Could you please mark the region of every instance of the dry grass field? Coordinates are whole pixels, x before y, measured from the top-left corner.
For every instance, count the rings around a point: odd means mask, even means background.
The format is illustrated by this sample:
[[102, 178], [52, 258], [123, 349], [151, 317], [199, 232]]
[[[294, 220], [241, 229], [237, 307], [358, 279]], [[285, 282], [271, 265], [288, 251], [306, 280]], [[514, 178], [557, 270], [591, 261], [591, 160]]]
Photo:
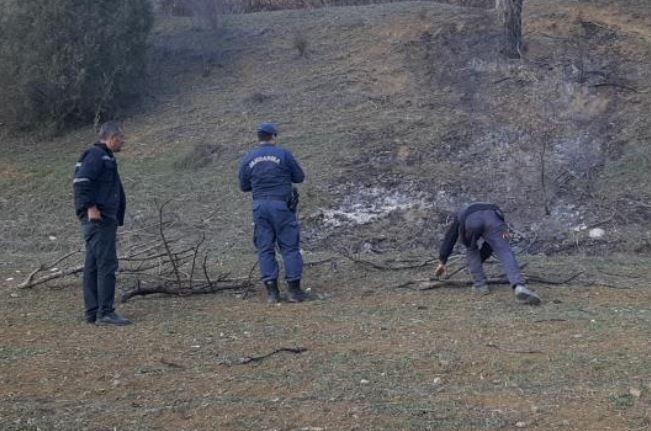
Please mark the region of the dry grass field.
[[[152, 35], [148, 96], [123, 117], [128, 140], [119, 160], [129, 204], [119, 250], [150, 239], [160, 203], [170, 200], [165, 213], [169, 235], [179, 239], [179, 247], [204, 237], [210, 273], [247, 276], [254, 262], [249, 197], [237, 189], [236, 172], [239, 159], [256, 141], [252, 132], [259, 121], [274, 120], [281, 126], [280, 142], [292, 150], [307, 172], [308, 181], [301, 187], [300, 217], [307, 268], [305, 284], [317, 298], [301, 305], [266, 306], [260, 286], [251, 291], [181, 297], [157, 295], [133, 298], [118, 308], [136, 323], [123, 329], [84, 325], [80, 281], [76, 275], [28, 290], [15, 287], [33, 269], [83, 246], [72, 208], [72, 170], [79, 154], [95, 137], [90, 127], [73, 130], [62, 136], [11, 135], [0, 129], [0, 430], [578, 430], [647, 430], [651, 425], [651, 199], [649, 130], [651, 50], [651, 6], [645, 1], [593, 1], [527, 0], [523, 16], [527, 54], [522, 61], [502, 60], [498, 49], [500, 33], [492, 10], [443, 2], [409, 2], [230, 15], [220, 19], [218, 29], [201, 28], [189, 17], [161, 16]], [[472, 200], [497, 201], [516, 230], [514, 246], [529, 273], [560, 282], [577, 273], [582, 275], [562, 285], [531, 284], [546, 300], [541, 307], [519, 306], [506, 286], [481, 299], [468, 288], [399, 288], [407, 281], [431, 277], [434, 267], [386, 272], [343, 258], [342, 251], [372, 262], [420, 262], [435, 255], [449, 211]], [[593, 227], [605, 229], [603, 238], [590, 238]], [[462, 271], [454, 280], [469, 280]], [[121, 287], [132, 281], [121, 275]]]

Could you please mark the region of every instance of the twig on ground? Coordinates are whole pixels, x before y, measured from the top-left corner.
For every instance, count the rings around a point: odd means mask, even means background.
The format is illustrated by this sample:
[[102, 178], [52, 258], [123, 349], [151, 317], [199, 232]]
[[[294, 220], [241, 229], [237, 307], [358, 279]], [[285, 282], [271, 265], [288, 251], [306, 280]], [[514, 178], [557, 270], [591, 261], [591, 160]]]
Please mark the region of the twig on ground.
[[467, 265], [462, 265], [452, 272], [448, 274], [445, 278], [446, 280], [451, 278], [466, 268], [467, 268]]
[[628, 290], [632, 288], [629, 286], [621, 286], [607, 283], [599, 281], [591, 281], [588, 283], [592, 286], [596, 286], [608, 288], [613, 289], [624, 290]]
[[591, 85], [591, 87], [595, 88], [604, 87], [610, 87], [619, 88], [637, 93], [639, 92], [636, 88], [632, 87], [622, 84], [610, 82], [601, 82], [603, 83], [599, 83]]
[[509, 76], [491, 82], [493, 83], [491, 84], [495, 85], [511, 79], [513, 79], [513, 77]]
[[637, 279], [642, 278], [642, 277], [638, 275], [628, 274], [621, 274], [610, 272], [604, 271], [603, 269], [597, 268], [597, 271], [603, 274], [611, 276], [620, 277], [624, 278]]
[[171, 361], [167, 360], [166, 359], [161, 357], [159, 360], [161, 364], [167, 365], [168, 367], [173, 368], [177, 368], [181, 369], [185, 368], [184, 366]]
[[564, 322], [568, 321], [565, 319], [555, 318], [551, 318], [549, 319], [545, 319], [535, 320], [534, 323], [555, 322]]
[[278, 353], [287, 352], [295, 354], [299, 354], [303, 353], [307, 351], [307, 349], [303, 347], [291, 348], [284, 347], [275, 350], [267, 354], [259, 356], [246, 356], [239, 359], [238, 364], [242, 365], [243, 364], [247, 364], [253, 362], [258, 362]]
[[538, 350], [516, 350], [503, 348], [491, 342], [490, 342], [486, 344], [486, 346], [510, 353], [525, 354], [542, 354], [545, 352]]

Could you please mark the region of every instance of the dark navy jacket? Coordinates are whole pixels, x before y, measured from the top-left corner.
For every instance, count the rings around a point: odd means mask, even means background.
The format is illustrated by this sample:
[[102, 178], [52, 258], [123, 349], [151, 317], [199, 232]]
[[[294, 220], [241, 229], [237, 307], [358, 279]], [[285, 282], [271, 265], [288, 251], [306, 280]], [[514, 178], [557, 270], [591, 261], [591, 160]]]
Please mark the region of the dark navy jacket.
[[116, 220], [119, 226], [123, 225], [126, 206], [126, 198], [118, 171], [117, 162], [112, 152], [102, 143], [96, 143], [83, 153], [76, 165], [73, 182], [75, 210], [78, 218], [83, 221], [87, 216], [87, 209], [95, 205], [100, 210], [102, 217]]
[[[490, 203], [474, 203], [462, 209], [456, 213], [453, 222], [448, 228], [440, 248], [439, 260], [445, 264], [448, 258], [451, 254], [459, 236], [466, 247], [471, 246], [471, 241], [465, 233], [465, 222], [467, 217], [474, 212], [486, 210], [494, 210], [500, 219], [504, 220], [504, 215], [498, 206]], [[482, 261], [490, 256], [490, 248], [482, 247]]]
[[300, 183], [304, 181], [305, 176], [303, 171], [290, 151], [268, 143], [261, 143], [259, 147], [251, 151], [242, 159], [239, 170], [240, 189], [245, 192], [252, 191], [254, 200], [267, 199], [286, 201], [290, 199], [292, 191], [292, 183]]

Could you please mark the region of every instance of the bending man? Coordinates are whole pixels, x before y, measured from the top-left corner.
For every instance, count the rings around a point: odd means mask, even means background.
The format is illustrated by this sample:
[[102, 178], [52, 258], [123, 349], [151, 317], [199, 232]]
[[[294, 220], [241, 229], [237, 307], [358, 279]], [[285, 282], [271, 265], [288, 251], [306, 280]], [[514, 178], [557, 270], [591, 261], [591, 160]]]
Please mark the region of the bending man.
[[[527, 304], [536, 305], [541, 304], [541, 299], [537, 294], [526, 287], [524, 278], [514, 255], [508, 243], [508, 230], [503, 214], [497, 205], [486, 203], [474, 203], [456, 213], [453, 223], [449, 226], [440, 249], [439, 264], [435, 273], [438, 277], [447, 273], [447, 261], [459, 237], [466, 247], [466, 255], [469, 269], [474, 279], [474, 287], [477, 292], [484, 295], [490, 293], [482, 263], [494, 253], [502, 264], [517, 299]], [[479, 247], [479, 239], [483, 240], [483, 244]]]

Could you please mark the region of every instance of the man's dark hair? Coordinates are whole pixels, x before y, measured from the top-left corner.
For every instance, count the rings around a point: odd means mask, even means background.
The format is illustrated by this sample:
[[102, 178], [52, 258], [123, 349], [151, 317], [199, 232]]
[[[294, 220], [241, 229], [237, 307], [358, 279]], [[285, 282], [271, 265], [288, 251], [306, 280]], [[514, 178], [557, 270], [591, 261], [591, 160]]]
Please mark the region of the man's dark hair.
[[105, 140], [117, 135], [122, 135], [123, 133], [122, 129], [119, 123], [114, 121], [109, 121], [101, 125], [99, 132], [99, 136], [100, 140]]
[[275, 135], [262, 132], [258, 132], [257, 135], [260, 142], [263, 142], [270, 141]]

